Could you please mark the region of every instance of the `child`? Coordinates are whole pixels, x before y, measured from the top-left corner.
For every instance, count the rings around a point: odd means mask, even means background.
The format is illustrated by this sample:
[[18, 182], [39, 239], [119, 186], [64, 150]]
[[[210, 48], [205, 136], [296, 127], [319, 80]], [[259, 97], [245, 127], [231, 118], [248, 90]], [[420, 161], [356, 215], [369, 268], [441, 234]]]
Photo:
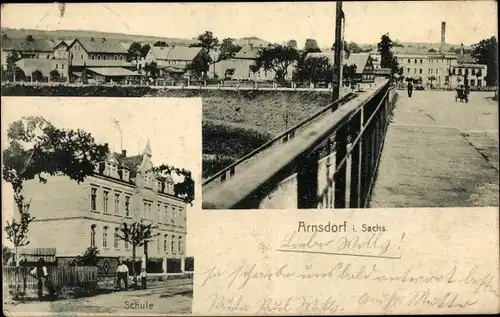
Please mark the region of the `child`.
[[142, 285], [142, 289], [147, 289], [146, 281], [147, 277], [146, 269], [144, 268], [141, 269], [140, 277]]

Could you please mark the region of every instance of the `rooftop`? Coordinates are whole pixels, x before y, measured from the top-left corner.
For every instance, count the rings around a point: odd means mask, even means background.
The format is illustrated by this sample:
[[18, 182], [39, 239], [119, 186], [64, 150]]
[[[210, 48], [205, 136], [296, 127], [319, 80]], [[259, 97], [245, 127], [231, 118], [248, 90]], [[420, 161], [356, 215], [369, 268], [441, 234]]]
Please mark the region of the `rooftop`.
[[47, 40], [33, 38], [32, 40], [28, 40], [28, 38], [20, 39], [22, 38], [2, 38], [1, 43], [2, 50], [9, 51], [16, 50], [22, 52], [28, 51], [31, 52], [52, 52], [53, 48], [49, 41]]
[[87, 52], [92, 53], [114, 53], [127, 54], [127, 49], [123, 46], [121, 41], [112, 39], [100, 38], [95, 38], [85, 38], [75, 39], [71, 45], [72, 46], [77, 41], [82, 45]]
[[150, 52], [159, 60], [168, 60], [187, 61], [191, 61], [204, 49], [200, 47], [171, 46], [167, 47], [157, 46], [152, 46]]

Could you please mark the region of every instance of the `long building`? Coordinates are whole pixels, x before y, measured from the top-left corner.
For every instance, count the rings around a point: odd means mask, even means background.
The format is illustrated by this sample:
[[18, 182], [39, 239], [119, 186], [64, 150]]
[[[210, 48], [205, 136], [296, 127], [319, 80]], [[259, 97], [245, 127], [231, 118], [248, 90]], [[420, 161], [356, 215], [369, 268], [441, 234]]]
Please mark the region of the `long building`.
[[[88, 247], [95, 246], [100, 250], [99, 267], [106, 273], [115, 272], [119, 259], [132, 262], [132, 246], [117, 237], [122, 223], [142, 221], [159, 227], [153, 233], [158, 234], [147, 246], [148, 263], [147, 267], [149, 272], [178, 272], [184, 269], [185, 245], [187, 231], [186, 224], [186, 202], [174, 194], [174, 182], [169, 175], [160, 178], [151, 171], [153, 165], [151, 161], [152, 152], [148, 141], [142, 155], [127, 156], [126, 152], [120, 153], [110, 153], [106, 160], [95, 165], [95, 175], [87, 178], [79, 184], [65, 176], [49, 176], [46, 184], [41, 184], [36, 180], [26, 181], [23, 193], [31, 203], [30, 210], [36, 219], [30, 224], [29, 237], [31, 248], [55, 248], [59, 265], [70, 262], [85, 251]], [[140, 265], [145, 266], [145, 248], [141, 247], [136, 250], [136, 266]]]

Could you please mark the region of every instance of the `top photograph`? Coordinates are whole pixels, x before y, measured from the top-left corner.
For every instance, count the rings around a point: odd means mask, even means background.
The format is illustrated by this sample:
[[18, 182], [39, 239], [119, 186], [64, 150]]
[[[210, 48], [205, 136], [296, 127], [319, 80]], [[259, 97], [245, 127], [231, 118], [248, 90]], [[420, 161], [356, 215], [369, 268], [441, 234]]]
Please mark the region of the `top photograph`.
[[207, 210], [278, 209], [340, 209], [422, 207], [499, 207], [498, 56], [497, 3], [493, 1], [379, 1], [373, 2], [334, 1], [330, 2], [230, 3], [200, 3], [18, 4], [1, 5], [1, 96], [32, 96], [201, 98], [203, 104], [202, 127], [202, 207]]

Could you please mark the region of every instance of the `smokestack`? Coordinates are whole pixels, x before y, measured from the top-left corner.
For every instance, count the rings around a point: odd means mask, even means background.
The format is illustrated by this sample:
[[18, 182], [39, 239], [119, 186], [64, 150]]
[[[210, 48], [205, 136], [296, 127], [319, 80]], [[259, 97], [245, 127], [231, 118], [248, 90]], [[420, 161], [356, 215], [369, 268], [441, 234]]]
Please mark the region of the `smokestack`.
[[446, 42], [446, 37], [445, 39], [446, 33], [446, 22], [442, 22], [441, 29], [441, 47], [443, 50]]

